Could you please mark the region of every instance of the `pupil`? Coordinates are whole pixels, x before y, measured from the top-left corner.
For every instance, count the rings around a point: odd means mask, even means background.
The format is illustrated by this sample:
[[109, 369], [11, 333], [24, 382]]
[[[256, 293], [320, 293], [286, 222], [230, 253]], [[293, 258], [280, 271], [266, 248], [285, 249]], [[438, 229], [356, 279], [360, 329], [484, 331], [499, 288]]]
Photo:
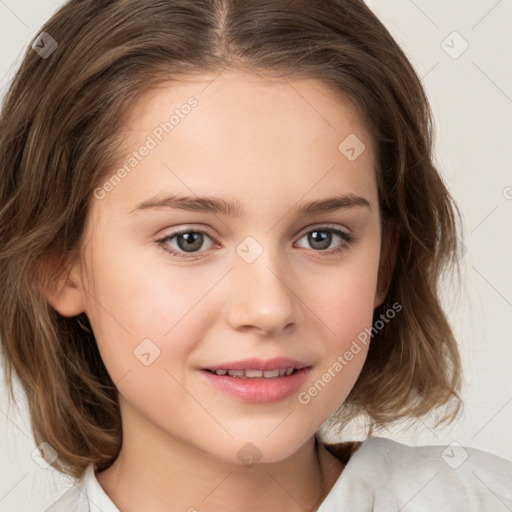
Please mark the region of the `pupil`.
[[[180, 248], [185, 251], [192, 251], [200, 248], [202, 244], [202, 233], [185, 233], [178, 236], [178, 244]], [[182, 243], [182, 239], [186, 241], [186, 243]]]
[[308, 240], [312, 247], [316, 246], [313, 244], [319, 242], [319, 240], [314, 238], [318, 235], [320, 239], [320, 246], [318, 246], [315, 248], [322, 250], [328, 248], [331, 242], [332, 234], [326, 231], [312, 231], [308, 236], [309, 240]]

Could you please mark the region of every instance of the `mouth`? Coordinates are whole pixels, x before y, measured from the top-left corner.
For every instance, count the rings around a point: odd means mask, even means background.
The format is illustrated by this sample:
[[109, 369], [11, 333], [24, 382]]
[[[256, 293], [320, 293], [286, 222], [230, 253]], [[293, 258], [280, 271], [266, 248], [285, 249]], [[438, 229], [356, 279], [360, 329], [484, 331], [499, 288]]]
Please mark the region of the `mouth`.
[[204, 370], [219, 376], [226, 376], [235, 378], [250, 379], [264, 378], [267, 379], [274, 379], [291, 375], [298, 371], [298, 369], [294, 367], [286, 367], [272, 370], [244, 369], [222, 369], [212, 370], [206, 369]]
[[309, 364], [288, 358], [277, 358], [270, 360], [260, 360], [254, 359], [220, 364], [200, 369], [205, 382], [210, 386], [242, 401], [252, 403], [267, 403], [282, 400], [293, 394], [304, 382], [311, 368]]
[[250, 379], [263, 378], [274, 379], [289, 376], [302, 369], [310, 366], [308, 363], [290, 358], [282, 357], [278, 357], [265, 360], [255, 358], [222, 363], [202, 368], [204, 370], [219, 376], [225, 376], [237, 378], [246, 378]]

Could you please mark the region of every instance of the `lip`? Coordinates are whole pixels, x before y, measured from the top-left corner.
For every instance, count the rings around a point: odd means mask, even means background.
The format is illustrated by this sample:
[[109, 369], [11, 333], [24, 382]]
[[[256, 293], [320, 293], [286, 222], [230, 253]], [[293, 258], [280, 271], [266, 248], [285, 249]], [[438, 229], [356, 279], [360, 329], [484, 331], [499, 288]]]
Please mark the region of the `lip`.
[[282, 357], [278, 357], [266, 360], [255, 358], [217, 364], [201, 368], [203, 370], [207, 370], [214, 371], [219, 369], [232, 370], [251, 369], [262, 370], [262, 371], [293, 367], [299, 370], [306, 367], [311, 366], [310, 364], [290, 358]]
[[[200, 373], [206, 384], [243, 402], [258, 404], [276, 402], [283, 400], [296, 392], [306, 379], [312, 366], [290, 358], [275, 358], [270, 360], [250, 359], [205, 367], [200, 369]], [[240, 378], [228, 376], [219, 376], [212, 372], [218, 369], [245, 369], [272, 370], [286, 367], [295, 367], [296, 371], [292, 375], [275, 378]]]

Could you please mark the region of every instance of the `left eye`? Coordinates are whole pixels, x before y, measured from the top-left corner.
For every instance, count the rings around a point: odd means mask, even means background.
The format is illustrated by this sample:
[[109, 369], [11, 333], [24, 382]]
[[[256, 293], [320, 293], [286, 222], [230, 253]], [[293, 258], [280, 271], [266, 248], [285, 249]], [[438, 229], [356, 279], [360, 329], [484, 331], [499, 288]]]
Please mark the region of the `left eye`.
[[346, 233], [337, 229], [321, 227], [309, 231], [304, 235], [301, 238], [307, 237], [307, 241], [320, 251], [324, 251], [329, 248], [333, 239], [333, 234], [344, 242], [334, 249], [327, 251], [330, 253], [336, 253], [342, 251], [347, 250], [349, 245], [355, 240], [354, 236]]
[[[205, 231], [199, 230], [184, 229], [174, 232], [162, 239], [157, 240], [157, 244], [166, 252], [180, 258], [193, 258], [192, 254], [204, 251], [199, 251], [204, 243], [205, 237], [211, 240], [214, 240]], [[348, 250], [348, 246], [355, 240], [355, 237], [337, 229], [321, 227], [309, 231], [303, 235], [299, 240], [307, 237], [308, 243], [312, 245], [316, 252], [325, 252], [330, 254]], [[326, 250], [330, 247], [333, 240], [333, 236], [343, 240], [335, 249]], [[170, 244], [175, 240], [177, 247]], [[210, 248], [216, 243], [211, 243]]]

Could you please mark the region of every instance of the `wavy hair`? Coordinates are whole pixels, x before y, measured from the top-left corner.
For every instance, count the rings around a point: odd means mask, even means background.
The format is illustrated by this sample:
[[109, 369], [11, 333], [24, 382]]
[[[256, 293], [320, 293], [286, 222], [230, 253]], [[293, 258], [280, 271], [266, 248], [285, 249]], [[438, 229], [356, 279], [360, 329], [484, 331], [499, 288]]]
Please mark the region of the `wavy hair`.
[[[373, 337], [364, 367], [348, 398], [332, 418], [340, 428], [357, 415], [365, 414], [373, 428], [424, 414], [449, 404], [444, 421], [452, 421], [460, 410], [461, 365], [457, 344], [440, 300], [440, 282], [446, 269], [457, 266], [458, 210], [435, 165], [432, 150], [433, 125], [431, 111], [419, 77], [385, 26], [361, 0], [72, 0], [60, 8], [42, 28], [58, 45], [45, 59], [29, 47], [2, 103], [0, 131], [0, 331], [2, 352], [7, 364], [6, 377], [11, 395], [14, 369], [26, 393], [33, 436], [37, 444], [46, 441], [59, 453], [53, 466], [62, 472], [78, 478], [92, 461], [100, 472], [113, 463], [122, 445], [122, 428], [117, 391], [102, 360], [85, 314], [70, 319], [57, 313], [46, 300], [44, 291], [58, 278], [54, 268], [67, 265], [80, 255], [83, 232], [93, 191], [112, 170], [122, 155], [122, 118], [144, 94], [163, 84], [193, 74], [220, 72], [229, 67], [269, 77], [316, 78], [353, 106], [376, 142], [378, 194], [382, 218], [382, 279], [379, 274], [379, 286], [390, 284], [384, 302], [374, 310], [374, 320], [398, 302], [404, 310]], [[391, 266], [391, 240], [396, 240], [396, 265]]]

